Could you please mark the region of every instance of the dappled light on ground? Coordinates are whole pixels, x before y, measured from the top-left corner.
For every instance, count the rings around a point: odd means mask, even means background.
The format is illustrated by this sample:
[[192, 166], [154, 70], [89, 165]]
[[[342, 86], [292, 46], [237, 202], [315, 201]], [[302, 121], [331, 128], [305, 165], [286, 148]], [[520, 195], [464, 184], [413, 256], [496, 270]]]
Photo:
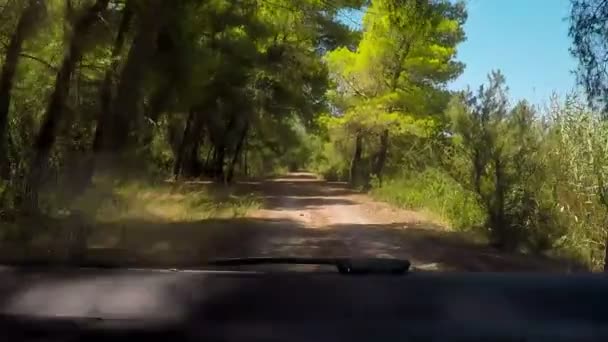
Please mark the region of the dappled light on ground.
[[[298, 175], [251, 184], [244, 184], [235, 192], [254, 193], [263, 203], [261, 209], [252, 211], [245, 217], [161, 220], [154, 216], [125, 218], [97, 222], [87, 234], [87, 248], [80, 261], [84, 264], [109, 266], [190, 267], [199, 267], [207, 260], [212, 258], [266, 256], [325, 257], [390, 257], [410, 259], [415, 268], [448, 271], [569, 271], [574, 266], [545, 258], [501, 253], [485, 245], [474, 243], [462, 233], [451, 232], [416, 213], [392, 208], [385, 204], [372, 201], [365, 196], [334, 184], [327, 184], [314, 178]], [[1, 261], [60, 262], [65, 259], [65, 239], [70, 223], [57, 219], [48, 228], [29, 241], [27, 247], [5, 242], [0, 252]], [[165, 196], [180, 201], [183, 192]]]

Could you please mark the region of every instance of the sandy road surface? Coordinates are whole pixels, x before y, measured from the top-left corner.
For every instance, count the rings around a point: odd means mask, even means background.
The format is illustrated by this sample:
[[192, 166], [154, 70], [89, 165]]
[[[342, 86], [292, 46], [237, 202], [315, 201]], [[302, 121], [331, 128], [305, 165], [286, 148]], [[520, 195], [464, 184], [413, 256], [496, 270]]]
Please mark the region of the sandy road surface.
[[394, 236], [387, 236], [385, 228], [399, 229], [406, 228], [408, 224], [417, 224], [424, 219], [414, 212], [396, 210], [385, 204], [370, 201], [367, 197], [348, 190], [343, 184], [323, 182], [314, 175], [307, 173], [293, 173], [287, 176], [270, 180], [264, 183], [263, 194], [265, 201], [264, 208], [252, 214], [252, 218], [257, 218], [278, 220], [293, 228], [300, 229], [300, 234], [294, 234], [291, 229], [286, 233], [280, 232], [268, 239], [262, 237], [260, 243], [263, 247], [263, 254], [273, 254], [291, 247], [291, 252], [303, 256], [381, 256], [404, 257], [403, 251], [395, 245]]
[[[92, 264], [141, 267], [162, 267], [179, 268], [198, 267], [209, 259], [220, 258], [265, 256], [282, 257], [393, 257], [409, 259], [416, 268], [431, 270], [482, 271], [561, 271], [569, 269], [567, 263], [553, 261], [543, 258], [501, 253], [487, 246], [472, 243], [470, 237], [462, 233], [451, 232], [427, 219], [420, 213], [394, 208], [387, 204], [373, 201], [369, 196], [352, 191], [343, 184], [325, 182], [308, 173], [294, 173], [283, 177], [261, 181], [241, 182], [234, 185], [234, 191], [245, 194], [254, 193], [264, 199], [263, 207], [245, 217], [232, 217], [197, 220], [164, 221], [153, 216], [99, 223], [87, 240], [86, 262]], [[38, 222], [21, 222], [22, 226], [31, 226], [45, 233], [30, 241], [5, 241], [0, 244], [0, 261], [7, 263], [38, 262], [66, 262], [65, 228], [77, 226], [72, 222], [50, 219], [43, 222], [49, 226], [41, 230]], [[198, 190], [203, 185], [193, 182], [191, 186]]]
[[315, 175], [308, 173], [293, 173], [282, 178], [271, 179], [265, 183], [264, 196], [266, 203], [265, 208], [255, 213], [254, 217], [290, 219], [308, 228], [322, 228], [334, 225], [358, 225], [395, 223], [395, 219], [402, 220], [402, 223], [415, 223], [425, 219], [419, 214], [411, 211], [397, 210], [385, 204], [371, 201], [368, 197], [354, 192], [346, 188], [344, 184], [320, 181]]
[[250, 219], [265, 221], [263, 232], [253, 233], [249, 253], [262, 256], [300, 256], [319, 257], [323, 256], [376, 257], [397, 257], [410, 259], [416, 267], [433, 270], [493, 271], [517, 271], [562, 270], [563, 266], [551, 262], [518, 255], [504, 255], [488, 247], [467, 242], [461, 234], [451, 233], [427, 220], [421, 213], [394, 208], [384, 203], [375, 202], [367, 196], [353, 192], [342, 184], [325, 182], [310, 173], [293, 173], [283, 177], [269, 180], [260, 184], [256, 190], [264, 199], [264, 208], [251, 214]]

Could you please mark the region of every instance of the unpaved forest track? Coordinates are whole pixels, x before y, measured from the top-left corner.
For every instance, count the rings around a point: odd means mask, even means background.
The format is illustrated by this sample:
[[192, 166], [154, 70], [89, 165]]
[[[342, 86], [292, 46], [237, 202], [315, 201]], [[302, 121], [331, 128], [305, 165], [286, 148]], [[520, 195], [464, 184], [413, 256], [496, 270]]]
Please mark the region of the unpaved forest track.
[[461, 234], [451, 232], [427, 220], [421, 213], [393, 208], [387, 204], [374, 201], [367, 196], [350, 190], [343, 184], [326, 182], [309, 173], [292, 173], [286, 176], [248, 185], [251, 190], [258, 193], [264, 200], [263, 208], [251, 214], [249, 218], [264, 223], [250, 230], [248, 237], [241, 236], [249, 244], [248, 255], [269, 256], [331, 257], [336, 256], [361, 257], [389, 257], [408, 258], [416, 267], [437, 270], [482, 271], [563, 271], [565, 266], [549, 260], [519, 255], [502, 254], [492, 248], [467, 241]]
[[[368, 196], [351, 190], [344, 184], [326, 182], [309, 173], [294, 173], [283, 177], [251, 182], [238, 182], [231, 191], [244, 194], [254, 193], [263, 199], [263, 206], [246, 217], [221, 217], [196, 220], [162, 220], [150, 214], [144, 217], [97, 223], [88, 239], [86, 261], [94, 264], [141, 267], [198, 267], [209, 259], [220, 258], [265, 256], [282, 257], [393, 257], [409, 259], [415, 268], [428, 270], [485, 271], [567, 271], [567, 263], [536, 257], [501, 253], [487, 246], [473, 243], [464, 233], [451, 232], [427, 219], [420, 213], [394, 208], [387, 204], [374, 201]], [[66, 228], [80, 226], [60, 219], [48, 219], [43, 222], [49, 227], [42, 230], [36, 222], [22, 223], [24, 227], [36, 227], [38, 232], [44, 232], [24, 245], [18, 241], [3, 243], [0, 247], [0, 261], [7, 263], [35, 261], [63, 262], [66, 249], [63, 237]], [[218, 185], [191, 183], [193, 190]]]

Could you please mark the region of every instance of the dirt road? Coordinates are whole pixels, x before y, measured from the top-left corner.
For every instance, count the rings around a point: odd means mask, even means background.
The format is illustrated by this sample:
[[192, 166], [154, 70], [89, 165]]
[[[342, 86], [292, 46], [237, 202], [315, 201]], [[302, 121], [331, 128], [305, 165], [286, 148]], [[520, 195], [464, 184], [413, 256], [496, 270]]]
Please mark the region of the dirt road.
[[461, 234], [448, 231], [444, 228], [432, 223], [420, 213], [393, 208], [387, 204], [376, 202], [367, 196], [351, 191], [343, 184], [324, 182], [311, 173], [293, 173], [286, 176], [266, 181], [253, 187], [264, 199], [264, 208], [251, 214], [250, 219], [265, 222], [260, 229], [252, 229], [249, 253], [262, 256], [303, 256], [391, 257], [408, 258], [416, 268], [434, 270], [484, 271], [508, 271], [563, 270], [563, 266], [547, 260], [518, 255], [502, 254], [492, 248], [472, 243]]
[[[294, 173], [284, 177], [254, 182], [240, 182], [234, 186], [237, 192], [255, 193], [264, 200], [263, 207], [245, 217], [233, 217], [195, 220], [165, 221], [152, 217], [137, 218], [97, 224], [88, 240], [85, 262], [98, 265], [162, 267], [179, 268], [198, 267], [209, 259], [220, 258], [262, 256], [285, 257], [393, 257], [409, 259], [415, 268], [429, 270], [454, 271], [565, 271], [568, 265], [543, 258], [501, 253], [487, 246], [473, 243], [466, 234], [453, 232], [431, 222], [420, 213], [394, 208], [387, 204], [373, 201], [369, 196], [352, 191], [344, 184], [325, 182], [308, 173]], [[18, 242], [1, 245], [0, 260], [8, 263], [34, 261], [63, 262], [65, 255], [63, 228], [78, 226], [68, 222], [47, 220], [45, 224], [52, 224], [57, 229], [46, 228], [47, 234], [40, 234], [24, 246]], [[193, 187], [202, 186], [194, 182]]]
[[320, 181], [315, 175], [308, 173], [294, 173], [264, 182], [261, 193], [264, 200], [264, 208], [251, 214], [251, 218], [276, 220], [284, 224], [286, 229], [279, 229], [270, 238], [262, 237], [260, 244], [263, 254], [274, 254], [283, 251], [300, 256], [368, 256], [405, 257], [405, 251], [397, 246], [395, 237], [387, 233], [387, 229], [393, 232], [424, 222], [424, 219], [414, 212], [394, 209], [385, 204], [371, 201], [367, 196], [356, 193], [346, 188], [344, 184]]

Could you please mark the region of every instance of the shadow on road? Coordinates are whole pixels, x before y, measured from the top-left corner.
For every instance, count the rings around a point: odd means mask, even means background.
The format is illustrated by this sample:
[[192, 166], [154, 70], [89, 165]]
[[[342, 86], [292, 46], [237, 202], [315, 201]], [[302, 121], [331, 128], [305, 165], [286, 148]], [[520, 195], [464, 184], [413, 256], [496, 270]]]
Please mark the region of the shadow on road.
[[[71, 262], [93, 265], [113, 266], [180, 267], [197, 267], [212, 258], [265, 256], [328, 257], [338, 256], [355, 257], [393, 257], [410, 259], [415, 266], [426, 265], [442, 271], [548, 271], [555, 272], [584, 269], [570, 262], [554, 260], [542, 257], [502, 253], [490, 247], [474, 243], [462, 233], [450, 232], [427, 223], [398, 222], [387, 224], [336, 224], [310, 228], [290, 218], [239, 218], [176, 222], [164, 222], [151, 216], [144, 219], [123, 220], [112, 223], [96, 223], [87, 229], [85, 239], [75, 240], [73, 228], [79, 224], [58, 219], [44, 219], [45, 227], [36, 226], [35, 222], [20, 231], [33, 233], [16, 239], [0, 241], [0, 263], [36, 263], [49, 264]], [[264, 209], [302, 209], [319, 207], [346, 206], [358, 204], [346, 196], [357, 193], [340, 184], [331, 184], [318, 180], [310, 174], [295, 174], [285, 178], [239, 184], [238, 192], [248, 193], [255, 192], [264, 198]], [[76, 261], [71, 250], [78, 249], [82, 252]], [[192, 187], [201, 186], [193, 182]]]
[[[197, 222], [163, 223], [139, 220], [97, 226], [87, 239], [87, 247], [82, 264], [111, 266], [172, 267], [198, 267], [206, 260], [213, 258], [262, 256], [278, 256], [325, 257], [339, 256], [358, 257], [372, 257], [376, 256], [406, 258], [412, 260], [414, 265], [436, 264], [438, 270], [447, 271], [539, 271], [558, 272], [582, 269], [570, 263], [538, 257], [502, 253], [489, 247], [468, 242], [458, 233], [437, 231], [416, 225], [388, 224], [336, 225], [318, 229], [306, 228], [291, 220], [261, 219], [214, 219]], [[65, 252], [70, 246], [64, 239], [64, 234], [49, 232], [46, 237], [40, 236], [26, 244], [4, 242], [0, 247], [0, 263], [65, 263]]]
[[297, 209], [299, 210], [316, 208], [335, 205], [356, 205], [357, 203], [348, 199], [337, 198], [317, 197], [307, 196], [309, 197], [287, 196], [264, 196], [263, 198], [265, 202], [264, 208], [273, 210], [276, 209]]
[[332, 196], [336, 197], [355, 194], [358, 193], [342, 184], [330, 184], [324, 181], [313, 178], [306, 178], [299, 180], [292, 177], [287, 178], [271, 179], [263, 181], [257, 182], [238, 183], [239, 193], [256, 193], [263, 197], [284, 196], [309, 197]]

